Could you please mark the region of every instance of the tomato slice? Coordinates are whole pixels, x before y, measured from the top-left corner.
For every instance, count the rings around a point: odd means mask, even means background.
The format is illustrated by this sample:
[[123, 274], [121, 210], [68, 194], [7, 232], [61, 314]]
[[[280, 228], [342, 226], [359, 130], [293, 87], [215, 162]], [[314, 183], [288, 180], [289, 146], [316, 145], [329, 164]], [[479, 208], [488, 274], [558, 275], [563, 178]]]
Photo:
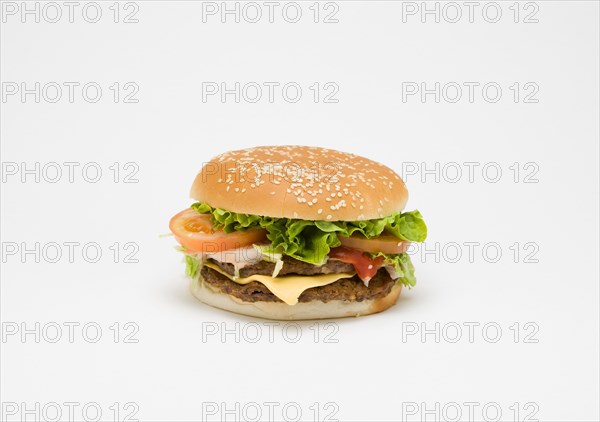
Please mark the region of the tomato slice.
[[367, 239], [360, 236], [354, 236], [346, 237], [338, 236], [343, 246], [368, 252], [376, 253], [380, 252], [390, 254], [398, 254], [406, 252], [411, 242], [402, 241], [392, 235], [385, 235], [385, 234], [372, 239]]
[[266, 230], [262, 229], [250, 229], [243, 231], [227, 233], [221, 230], [213, 230], [213, 226], [210, 218], [210, 214], [200, 214], [195, 210], [188, 208], [175, 215], [170, 221], [169, 226], [176, 239], [182, 246], [191, 251], [201, 253], [212, 253], [239, 248], [261, 242], [266, 239]]
[[372, 277], [376, 274], [383, 264], [384, 258], [380, 256], [374, 259], [364, 252], [356, 249], [352, 249], [343, 246], [332, 249], [329, 254], [329, 258], [336, 259], [342, 262], [349, 263], [353, 265], [359, 278], [368, 285], [368, 283]]

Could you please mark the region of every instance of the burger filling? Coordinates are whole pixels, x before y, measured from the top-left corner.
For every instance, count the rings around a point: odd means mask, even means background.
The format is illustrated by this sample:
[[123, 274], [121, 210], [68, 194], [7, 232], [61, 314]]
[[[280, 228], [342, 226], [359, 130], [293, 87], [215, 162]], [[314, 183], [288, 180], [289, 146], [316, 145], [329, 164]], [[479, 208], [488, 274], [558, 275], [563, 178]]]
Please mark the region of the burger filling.
[[[390, 276], [385, 270], [380, 270], [371, 280], [368, 287], [357, 276], [341, 279], [322, 286], [308, 288], [299, 294], [296, 302], [308, 302], [317, 300], [324, 302], [335, 300], [356, 301], [360, 302], [366, 300], [375, 299], [387, 296], [396, 282]], [[255, 302], [259, 301], [270, 302], [283, 302], [283, 300], [274, 294], [262, 283], [255, 281], [244, 284], [237, 283], [210, 267], [204, 265], [199, 274], [212, 290], [228, 294], [246, 302]]]
[[313, 221], [242, 214], [212, 207], [206, 203], [196, 203], [174, 217], [169, 225], [186, 255], [186, 274], [195, 279], [201, 277], [211, 289], [228, 294], [246, 302], [266, 301], [273, 302], [282, 301], [292, 306], [298, 302], [339, 300], [360, 301], [386, 296], [397, 282], [412, 288], [416, 283], [414, 268], [406, 251], [410, 242], [423, 242], [428, 231], [419, 211], [396, 213], [382, 219], [353, 221]]

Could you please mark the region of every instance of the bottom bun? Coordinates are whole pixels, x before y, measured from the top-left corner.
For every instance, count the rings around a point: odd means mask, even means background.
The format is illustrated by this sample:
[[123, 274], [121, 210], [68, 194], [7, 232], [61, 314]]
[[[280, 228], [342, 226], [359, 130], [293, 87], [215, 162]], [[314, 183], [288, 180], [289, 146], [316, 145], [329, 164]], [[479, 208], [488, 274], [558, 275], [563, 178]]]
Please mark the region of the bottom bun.
[[198, 280], [192, 280], [190, 289], [193, 295], [205, 304], [242, 315], [277, 320], [302, 320], [338, 318], [368, 315], [384, 311], [396, 303], [401, 292], [402, 284], [397, 282], [385, 297], [358, 302], [354, 301], [332, 300], [326, 303], [321, 301], [301, 302], [291, 306], [281, 302], [245, 302], [225, 293], [215, 290], [200, 277]]

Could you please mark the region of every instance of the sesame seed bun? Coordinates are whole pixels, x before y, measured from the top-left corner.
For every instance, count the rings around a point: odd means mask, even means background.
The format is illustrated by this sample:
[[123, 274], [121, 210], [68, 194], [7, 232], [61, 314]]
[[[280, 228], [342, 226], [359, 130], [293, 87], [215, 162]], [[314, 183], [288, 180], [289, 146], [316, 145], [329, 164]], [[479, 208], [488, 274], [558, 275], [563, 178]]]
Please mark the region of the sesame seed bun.
[[297, 146], [264, 146], [227, 152], [215, 157], [205, 164], [192, 185], [190, 197], [215, 207], [235, 212], [280, 218], [291, 218], [309, 220], [342, 221], [355, 221], [381, 218], [402, 210], [408, 200], [408, 192], [400, 176], [384, 165], [357, 155], [317, 147]]

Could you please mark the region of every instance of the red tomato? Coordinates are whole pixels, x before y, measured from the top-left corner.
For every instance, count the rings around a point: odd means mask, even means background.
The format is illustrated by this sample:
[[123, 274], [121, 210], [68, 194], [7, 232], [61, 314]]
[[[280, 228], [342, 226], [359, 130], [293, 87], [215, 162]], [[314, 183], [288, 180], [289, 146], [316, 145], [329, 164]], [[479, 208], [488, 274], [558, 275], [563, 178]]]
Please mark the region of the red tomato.
[[338, 236], [343, 246], [368, 252], [376, 253], [380, 252], [388, 254], [398, 254], [406, 252], [410, 243], [405, 241], [400, 240], [394, 236], [390, 235], [381, 235], [376, 238], [369, 239], [359, 236], [344, 237]]
[[383, 264], [384, 258], [382, 257], [372, 258], [366, 253], [360, 250], [347, 248], [342, 246], [331, 250], [328, 257], [347, 263], [351, 263], [354, 267], [360, 279], [367, 283], [376, 273]]
[[235, 249], [264, 241], [266, 237], [266, 231], [262, 229], [250, 229], [243, 231], [227, 233], [221, 230], [213, 230], [213, 226], [210, 218], [210, 214], [201, 214], [190, 208], [189, 208], [177, 214], [170, 220], [169, 227], [175, 236], [176, 240], [184, 247], [190, 251], [202, 253], [212, 253], [226, 250]]

